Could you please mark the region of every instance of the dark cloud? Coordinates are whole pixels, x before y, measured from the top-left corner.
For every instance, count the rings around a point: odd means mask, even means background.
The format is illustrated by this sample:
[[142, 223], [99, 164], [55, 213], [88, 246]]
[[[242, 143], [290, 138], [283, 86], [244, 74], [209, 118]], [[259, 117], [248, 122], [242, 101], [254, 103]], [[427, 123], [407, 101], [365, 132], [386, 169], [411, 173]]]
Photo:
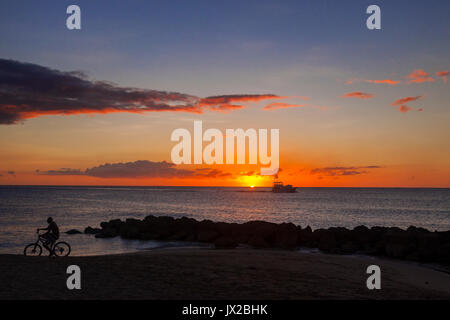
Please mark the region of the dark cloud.
[[79, 169], [63, 168], [62, 168], [58, 170], [54, 170], [44, 171], [36, 170], [37, 175], [38, 174], [45, 175], [52, 175], [56, 176], [61, 175], [84, 175], [86, 174]]
[[192, 171], [180, 169], [176, 169], [174, 164], [163, 161], [164, 162], [155, 162], [144, 160], [139, 160], [134, 162], [106, 164], [91, 168], [85, 170], [85, 174], [89, 176], [104, 178], [128, 178], [151, 177], [174, 177], [187, 176], [192, 175]]
[[350, 176], [364, 174], [368, 173], [367, 169], [376, 169], [383, 168], [380, 166], [352, 166], [348, 167], [332, 167], [316, 168], [311, 170], [311, 174], [319, 174], [329, 176]]
[[216, 169], [206, 168], [199, 168], [194, 170], [178, 169], [175, 164], [164, 161], [160, 162], [154, 162], [146, 160], [139, 160], [134, 162], [118, 163], [108, 163], [90, 168], [83, 171], [79, 169], [63, 168], [59, 170], [54, 170], [44, 171], [36, 170], [36, 174], [59, 176], [57, 175], [86, 176], [101, 178], [184, 178], [194, 177], [203, 178], [215, 178], [229, 176], [232, 174], [226, 173]]
[[15, 175], [15, 171], [8, 171], [7, 173], [10, 175]]
[[203, 98], [183, 93], [123, 87], [104, 81], [97, 81], [89, 80], [86, 75], [81, 72], [65, 72], [30, 63], [25, 63], [12, 60], [0, 59], [0, 124], [14, 124], [26, 119], [47, 115], [67, 115], [93, 113], [104, 113], [127, 112], [133, 113], [154, 112], [185, 112], [202, 113], [204, 109], [215, 111], [228, 111], [243, 108], [241, 104], [235, 106], [232, 102], [251, 102], [283, 97], [268, 94], [240, 95], [228, 95]]
[[213, 178], [228, 177], [232, 176], [232, 174], [227, 172], [223, 172], [219, 170], [215, 169], [210, 169], [206, 170], [196, 169], [195, 172], [194, 176], [196, 177]]

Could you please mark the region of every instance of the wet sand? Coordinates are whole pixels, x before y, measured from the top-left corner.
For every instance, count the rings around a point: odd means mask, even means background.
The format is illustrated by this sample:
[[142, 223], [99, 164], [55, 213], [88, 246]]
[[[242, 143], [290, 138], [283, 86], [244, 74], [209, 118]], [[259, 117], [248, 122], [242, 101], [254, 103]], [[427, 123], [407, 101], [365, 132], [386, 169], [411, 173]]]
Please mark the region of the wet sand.
[[[18, 255], [0, 255], [0, 299], [213, 299], [392, 299], [450, 299], [450, 274], [406, 263], [368, 257], [344, 256], [276, 250], [253, 250], [249, 249], [227, 250], [201, 249], [163, 249], [127, 254], [99, 256], [55, 258], [43, 257], [26, 257]], [[67, 290], [66, 285], [66, 268], [73, 263], [81, 267], [82, 290]], [[366, 286], [366, 267], [373, 264], [379, 265], [381, 269], [381, 290], [368, 290]]]

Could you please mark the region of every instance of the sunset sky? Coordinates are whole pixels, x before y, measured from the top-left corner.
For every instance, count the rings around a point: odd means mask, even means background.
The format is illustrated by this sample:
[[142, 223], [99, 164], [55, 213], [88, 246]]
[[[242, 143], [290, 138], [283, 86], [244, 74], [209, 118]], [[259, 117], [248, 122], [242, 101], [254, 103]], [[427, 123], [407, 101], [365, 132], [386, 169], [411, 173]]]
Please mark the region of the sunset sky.
[[[172, 165], [170, 155], [174, 143], [169, 139], [173, 129], [184, 128], [193, 131], [193, 120], [202, 120], [205, 129], [280, 128], [280, 179], [285, 183], [307, 187], [450, 187], [450, 84], [448, 80], [450, 65], [450, 1], [265, 1], [200, 1], [11, 1], [0, 4], [0, 185], [130, 185], [271, 186], [273, 178], [259, 176], [259, 165]], [[381, 6], [382, 30], [367, 30], [365, 9], [373, 3]], [[82, 30], [68, 30], [65, 25], [66, 9], [72, 3], [81, 7]]]

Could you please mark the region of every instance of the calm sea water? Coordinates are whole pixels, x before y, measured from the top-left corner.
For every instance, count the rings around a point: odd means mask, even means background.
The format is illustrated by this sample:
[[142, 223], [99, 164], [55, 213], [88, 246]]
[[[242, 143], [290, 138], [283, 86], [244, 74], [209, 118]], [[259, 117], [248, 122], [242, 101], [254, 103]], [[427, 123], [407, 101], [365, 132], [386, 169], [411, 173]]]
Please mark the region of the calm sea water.
[[[25, 244], [35, 240], [35, 231], [37, 227], [46, 227], [46, 217], [52, 216], [64, 232], [73, 228], [82, 230], [87, 226], [99, 226], [99, 222], [117, 218], [143, 218], [148, 215], [167, 215], [175, 217], [187, 216], [198, 220], [209, 219], [214, 221], [241, 222], [252, 220], [262, 220], [274, 222], [291, 222], [305, 227], [309, 225], [314, 229], [333, 226], [354, 227], [359, 225], [374, 226], [395, 226], [403, 228], [413, 225], [433, 230], [450, 230], [450, 189], [320, 188], [299, 188], [296, 194], [274, 194], [267, 188], [256, 188], [252, 190], [244, 188], [158, 187], [52, 187], [0, 186], [0, 253], [21, 253]], [[71, 243], [74, 255], [87, 255], [126, 252], [163, 246], [197, 245], [174, 242], [166, 243], [154, 241], [134, 241], [118, 239], [99, 239], [86, 235], [68, 235], [62, 234], [61, 238]]]

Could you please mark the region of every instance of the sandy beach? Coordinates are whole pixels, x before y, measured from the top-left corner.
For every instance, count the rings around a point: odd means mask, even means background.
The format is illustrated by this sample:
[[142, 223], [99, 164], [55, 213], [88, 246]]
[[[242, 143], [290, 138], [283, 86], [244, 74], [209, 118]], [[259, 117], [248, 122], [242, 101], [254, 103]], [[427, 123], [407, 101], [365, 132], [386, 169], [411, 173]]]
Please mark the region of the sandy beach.
[[[403, 262], [368, 257], [346, 256], [312, 253], [301, 253], [297, 251], [238, 249], [232, 250], [197, 249], [161, 249], [128, 254], [82, 257], [53, 258], [45, 257], [26, 257], [19, 255], [0, 255], [0, 299], [183, 299], [342, 299], [450, 299], [450, 274]], [[66, 267], [72, 264], [80, 266], [82, 274], [82, 289], [69, 291], [66, 287]], [[379, 265], [381, 269], [381, 290], [368, 290], [366, 286], [366, 267], [373, 264]]]

